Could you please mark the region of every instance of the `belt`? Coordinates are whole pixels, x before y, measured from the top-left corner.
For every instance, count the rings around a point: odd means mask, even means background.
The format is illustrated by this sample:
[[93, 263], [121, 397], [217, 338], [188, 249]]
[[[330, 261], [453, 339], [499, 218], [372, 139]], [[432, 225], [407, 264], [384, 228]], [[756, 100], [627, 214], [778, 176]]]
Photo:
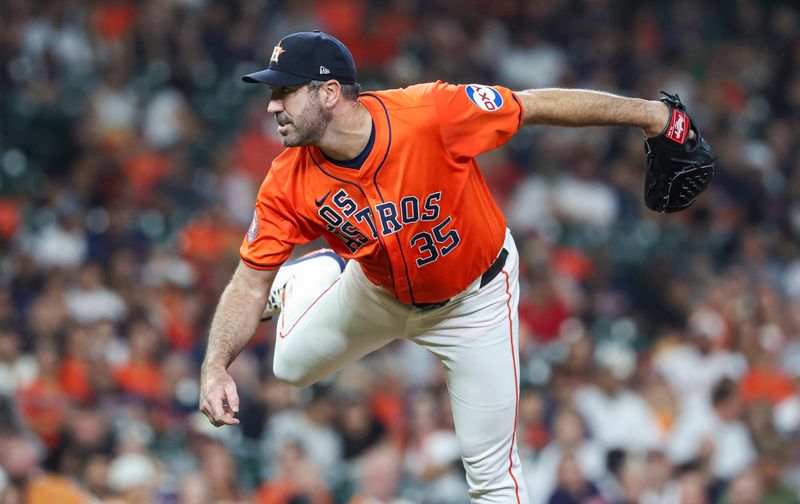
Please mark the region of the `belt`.
[[[497, 257], [487, 270], [482, 274], [479, 286], [480, 289], [493, 280], [500, 272], [505, 265], [508, 256], [508, 252], [504, 247]], [[450, 298], [443, 301], [431, 303], [412, 303], [413, 306], [421, 310], [429, 310], [443, 306], [450, 302]]]

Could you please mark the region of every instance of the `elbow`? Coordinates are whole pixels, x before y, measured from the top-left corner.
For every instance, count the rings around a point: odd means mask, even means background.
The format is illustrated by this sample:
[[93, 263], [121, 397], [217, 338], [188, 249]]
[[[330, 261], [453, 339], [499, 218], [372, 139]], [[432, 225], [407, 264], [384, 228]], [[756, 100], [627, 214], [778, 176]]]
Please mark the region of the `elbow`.
[[515, 93], [522, 111], [522, 125], [527, 125], [542, 124], [541, 116], [542, 117], [541, 111], [538, 110], [538, 106], [541, 104], [540, 97], [537, 96], [537, 90], [531, 89]]

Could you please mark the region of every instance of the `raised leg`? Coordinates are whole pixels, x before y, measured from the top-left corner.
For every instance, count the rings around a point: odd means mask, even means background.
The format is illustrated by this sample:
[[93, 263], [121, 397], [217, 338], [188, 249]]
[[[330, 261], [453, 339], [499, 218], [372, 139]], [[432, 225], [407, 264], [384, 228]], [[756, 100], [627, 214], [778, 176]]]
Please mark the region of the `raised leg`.
[[286, 279], [282, 295], [282, 309], [277, 325], [273, 369], [276, 378], [296, 386], [308, 386], [324, 378], [363, 356], [383, 346], [395, 338], [401, 337], [405, 319], [399, 305], [384, 291], [370, 283], [364, 276], [357, 262], [349, 262], [342, 272], [339, 260], [329, 255], [318, 253], [318, 255], [284, 266], [276, 279], [276, 288], [280, 288], [279, 280]]

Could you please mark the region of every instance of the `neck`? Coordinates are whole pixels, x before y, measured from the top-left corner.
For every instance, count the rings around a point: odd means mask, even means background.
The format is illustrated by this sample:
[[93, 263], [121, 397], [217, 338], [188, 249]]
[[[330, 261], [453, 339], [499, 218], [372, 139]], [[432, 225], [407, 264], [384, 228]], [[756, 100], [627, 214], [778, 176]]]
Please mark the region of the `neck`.
[[367, 145], [371, 132], [372, 120], [368, 110], [358, 101], [343, 105], [343, 110], [335, 112], [334, 117], [321, 140], [316, 145], [329, 157], [336, 160], [348, 160], [357, 157]]

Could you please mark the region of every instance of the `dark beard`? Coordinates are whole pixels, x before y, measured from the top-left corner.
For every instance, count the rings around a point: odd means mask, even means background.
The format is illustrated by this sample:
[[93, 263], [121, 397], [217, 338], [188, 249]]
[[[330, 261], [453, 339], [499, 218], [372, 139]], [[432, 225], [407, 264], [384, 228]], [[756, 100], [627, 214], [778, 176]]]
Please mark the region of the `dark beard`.
[[333, 117], [332, 113], [321, 106], [313, 97], [308, 102], [300, 113], [297, 118], [292, 120], [291, 123], [294, 127], [294, 133], [288, 135], [283, 138], [282, 142], [285, 147], [293, 147], [316, 144], [320, 141]]

